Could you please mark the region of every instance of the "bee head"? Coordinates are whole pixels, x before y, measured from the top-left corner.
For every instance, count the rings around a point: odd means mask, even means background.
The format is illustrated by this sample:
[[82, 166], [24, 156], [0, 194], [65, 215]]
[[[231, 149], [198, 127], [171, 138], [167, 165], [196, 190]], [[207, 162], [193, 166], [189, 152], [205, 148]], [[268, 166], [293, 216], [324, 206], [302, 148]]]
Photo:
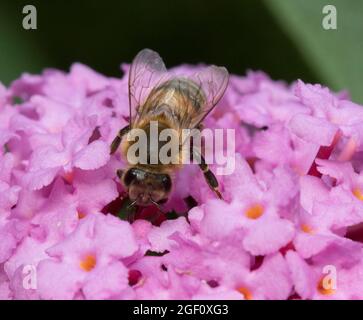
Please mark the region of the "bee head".
[[162, 203], [166, 201], [171, 190], [172, 184], [171, 178], [169, 174], [159, 173], [155, 173], [151, 172], [138, 168], [131, 168], [124, 172], [122, 177], [122, 181], [124, 185], [128, 190], [130, 200], [141, 206], [147, 206], [153, 204], [157, 204]]

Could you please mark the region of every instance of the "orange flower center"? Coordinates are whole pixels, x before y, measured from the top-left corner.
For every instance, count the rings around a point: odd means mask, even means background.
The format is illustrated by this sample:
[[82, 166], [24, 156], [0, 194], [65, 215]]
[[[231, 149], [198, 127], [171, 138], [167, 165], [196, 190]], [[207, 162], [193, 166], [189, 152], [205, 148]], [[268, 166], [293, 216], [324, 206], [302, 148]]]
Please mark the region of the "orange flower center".
[[321, 278], [317, 285], [317, 290], [318, 290], [320, 294], [326, 295], [330, 295], [334, 293], [335, 291], [332, 287], [332, 281], [333, 280], [329, 279], [324, 278], [327, 276], [325, 276]]
[[86, 217], [86, 213], [85, 215], [84, 213], [80, 211], [76, 212], [78, 213], [78, 218], [80, 219], [84, 219], [82, 218]]
[[302, 224], [301, 227], [300, 227], [302, 231], [306, 233], [311, 234], [313, 233], [313, 228], [310, 226], [306, 224]]
[[359, 188], [354, 188], [352, 191], [352, 192], [356, 198], [362, 201], [363, 201], [363, 194]]
[[256, 204], [251, 206], [246, 210], [245, 214], [248, 218], [253, 219], [257, 219], [261, 216], [263, 215], [264, 211], [264, 207], [260, 204]]
[[94, 255], [90, 254], [86, 256], [85, 257], [80, 263], [80, 267], [85, 271], [88, 272], [92, 270], [96, 265], [96, 257]]
[[236, 290], [243, 295], [245, 300], [252, 300], [253, 298], [252, 293], [245, 287], [241, 287]]

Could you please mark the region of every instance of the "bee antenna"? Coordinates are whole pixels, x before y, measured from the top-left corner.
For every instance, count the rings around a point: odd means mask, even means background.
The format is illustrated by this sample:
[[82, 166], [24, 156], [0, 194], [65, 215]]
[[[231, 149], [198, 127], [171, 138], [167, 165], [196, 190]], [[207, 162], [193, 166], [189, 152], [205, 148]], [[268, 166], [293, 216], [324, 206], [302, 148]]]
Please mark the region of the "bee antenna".
[[132, 203], [127, 206], [127, 209], [129, 209], [135, 205], [138, 199], [137, 197], [137, 199], [132, 202]]
[[164, 211], [160, 204], [155, 201], [151, 198], [151, 197], [150, 195], [150, 199], [153, 204], [164, 214], [166, 213]]

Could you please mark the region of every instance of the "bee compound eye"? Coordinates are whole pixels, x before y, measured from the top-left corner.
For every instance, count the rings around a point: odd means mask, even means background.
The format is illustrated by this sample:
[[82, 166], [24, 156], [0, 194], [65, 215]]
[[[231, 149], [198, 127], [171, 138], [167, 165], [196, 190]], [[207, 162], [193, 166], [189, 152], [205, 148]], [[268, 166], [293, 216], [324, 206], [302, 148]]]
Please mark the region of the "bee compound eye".
[[162, 179], [162, 184], [165, 190], [166, 191], [170, 191], [172, 184], [171, 179], [169, 175], [165, 175]]
[[137, 172], [133, 169], [129, 169], [126, 173], [123, 180], [124, 180], [124, 184], [127, 186], [129, 186], [136, 178], [137, 180]]

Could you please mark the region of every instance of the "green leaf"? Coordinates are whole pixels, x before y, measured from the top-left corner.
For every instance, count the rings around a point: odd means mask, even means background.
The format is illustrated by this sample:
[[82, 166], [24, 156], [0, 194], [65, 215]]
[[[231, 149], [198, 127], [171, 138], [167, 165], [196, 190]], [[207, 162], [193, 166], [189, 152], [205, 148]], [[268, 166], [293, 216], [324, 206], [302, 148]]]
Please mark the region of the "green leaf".
[[[337, 90], [348, 89], [354, 101], [363, 102], [363, 92], [362, 88], [363, 78], [363, 65], [362, 61], [363, 47], [363, 21], [362, 17], [363, 7], [363, 1], [359, 0], [272, 0], [265, 0], [265, 4], [271, 9], [271, 11], [294, 42], [310, 65], [321, 78], [324, 84], [329, 85], [332, 89]], [[322, 21], [326, 15], [322, 11], [324, 6], [329, 4], [336, 6], [337, 14], [337, 29], [325, 30], [322, 25]]]
[[23, 28], [22, 21], [25, 15], [22, 12], [22, 6], [17, 6], [8, 8], [6, 4], [2, 4], [0, 12], [0, 80], [6, 84], [20, 76], [23, 72], [38, 73], [43, 69], [44, 65], [51, 65], [50, 61], [48, 58], [46, 51], [40, 44], [37, 37], [37, 30], [26, 30]]

